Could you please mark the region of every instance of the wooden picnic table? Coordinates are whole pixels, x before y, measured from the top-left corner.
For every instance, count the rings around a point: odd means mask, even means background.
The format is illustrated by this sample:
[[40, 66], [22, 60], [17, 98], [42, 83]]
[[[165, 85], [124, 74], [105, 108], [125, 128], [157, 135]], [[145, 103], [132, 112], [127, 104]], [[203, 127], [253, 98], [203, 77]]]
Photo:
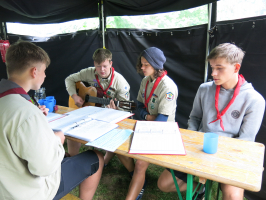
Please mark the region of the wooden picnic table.
[[[265, 145], [259, 143], [246, 141], [225, 137], [219, 136], [218, 150], [216, 154], [208, 154], [203, 151], [203, 139], [204, 133], [200, 132], [183, 129], [180, 128], [180, 130], [187, 155], [183, 156], [173, 155], [150, 155], [128, 154], [132, 135], [115, 151], [115, 153], [141, 160], [151, 163], [197, 176], [210, 180], [239, 187], [251, 191], [257, 192], [261, 189], [263, 166]], [[130, 119], [126, 119], [118, 123], [119, 128], [133, 130], [136, 122], [136, 120]], [[59, 106], [57, 113], [66, 113], [75, 109], [70, 108]], [[88, 142], [67, 136], [68, 139], [84, 144]]]

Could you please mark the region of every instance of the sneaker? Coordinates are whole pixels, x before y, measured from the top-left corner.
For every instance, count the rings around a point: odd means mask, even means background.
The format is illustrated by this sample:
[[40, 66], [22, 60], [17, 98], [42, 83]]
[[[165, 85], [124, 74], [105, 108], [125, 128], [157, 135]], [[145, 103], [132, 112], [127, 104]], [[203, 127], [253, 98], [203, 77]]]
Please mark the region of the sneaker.
[[192, 199], [194, 200], [194, 198], [195, 198], [197, 194], [198, 194], [197, 198], [195, 200], [202, 200], [204, 198], [205, 194], [205, 192], [200, 193], [196, 192], [193, 197]]
[[[193, 200], [202, 200], [204, 198], [205, 194], [205, 186], [204, 186], [201, 191], [197, 191], [192, 198]], [[196, 195], [198, 197], [195, 199]]]
[[143, 187], [141, 191], [137, 197], [136, 200], [140, 200], [142, 198], [146, 185], [146, 179], [143, 186]]

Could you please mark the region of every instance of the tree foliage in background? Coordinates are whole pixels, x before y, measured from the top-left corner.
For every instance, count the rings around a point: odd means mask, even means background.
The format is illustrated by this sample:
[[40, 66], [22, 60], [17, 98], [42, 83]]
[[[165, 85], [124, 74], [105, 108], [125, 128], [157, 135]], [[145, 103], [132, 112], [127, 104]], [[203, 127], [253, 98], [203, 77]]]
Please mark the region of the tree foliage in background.
[[199, 7], [190, 9], [182, 11], [171, 12], [167, 13], [163, 13], [151, 15], [131, 16], [122, 16], [108, 17], [107, 19], [107, 23], [106, 27], [109, 28], [125, 28], [148, 29], [161, 29], [176, 28], [187, 27], [202, 24], [208, 23], [207, 6], [205, 6], [207, 5]]
[[[106, 28], [123, 28], [146, 29], [162, 29], [177, 28], [188, 27], [208, 23], [208, 5], [202, 6], [186, 10], [158, 14], [137, 16], [121, 16], [107, 17], [107, 21]], [[15, 23], [7, 23], [7, 31], [14, 34], [35, 36], [42, 37], [47, 37], [59, 34], [71, 33], [83, 30], [99, 29], [99, 18], [90, 18], [88, 19], [77, 20], [56, 24], [35, 25]], [[221, 0], [217, 2], [217, 20], [220, 21], [238, 19], [264, 15], [266, 14], [266, 0]]]

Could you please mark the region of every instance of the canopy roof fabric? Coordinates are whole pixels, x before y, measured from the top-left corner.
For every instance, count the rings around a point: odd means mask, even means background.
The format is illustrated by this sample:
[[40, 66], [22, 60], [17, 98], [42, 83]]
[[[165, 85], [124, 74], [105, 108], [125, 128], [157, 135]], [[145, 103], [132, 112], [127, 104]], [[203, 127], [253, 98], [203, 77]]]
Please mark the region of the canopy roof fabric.
[[133, 15], [140, 15], [151, 14], [167, 12], [174, 11], [178, 11], [187, 9], [203, 5], [214, 2], [218, 1], [216, 0], [144, 0], [122, 0], [124, 1], [118, 0], [105, 0], [105, 4], [106, 14], [108, 16], [112, 16]]
[[[5, 22], [14, 22], [34, 24], [52, 23], [56, 23], [85, 18], [98, 17], [98, 5], [102, 1], [98, 0], [45, 0], [47, 1], [39, 0], [0, 0], [0, 21]], [[217, 1], [215, 0], [144, 0], [104, 0], [104, 9], [107, 16], [137, 15], [153, 14], [155, 13], [175, 11], [182, 10], [203, 5], [209, 3]]]

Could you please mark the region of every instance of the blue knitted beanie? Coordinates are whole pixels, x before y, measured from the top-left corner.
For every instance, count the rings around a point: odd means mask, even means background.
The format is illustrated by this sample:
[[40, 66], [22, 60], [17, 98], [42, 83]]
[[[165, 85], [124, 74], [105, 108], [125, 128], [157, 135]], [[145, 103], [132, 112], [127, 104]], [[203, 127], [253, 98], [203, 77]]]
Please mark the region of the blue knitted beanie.
[[152, 47], [148, 48], [142, 52], [141, 56], [143, 56], [149, 63], [154, 69], [163, 69], [163, 64], [165, 63], [166, 59], [162, 51], [159, 49], [155, 47]]

